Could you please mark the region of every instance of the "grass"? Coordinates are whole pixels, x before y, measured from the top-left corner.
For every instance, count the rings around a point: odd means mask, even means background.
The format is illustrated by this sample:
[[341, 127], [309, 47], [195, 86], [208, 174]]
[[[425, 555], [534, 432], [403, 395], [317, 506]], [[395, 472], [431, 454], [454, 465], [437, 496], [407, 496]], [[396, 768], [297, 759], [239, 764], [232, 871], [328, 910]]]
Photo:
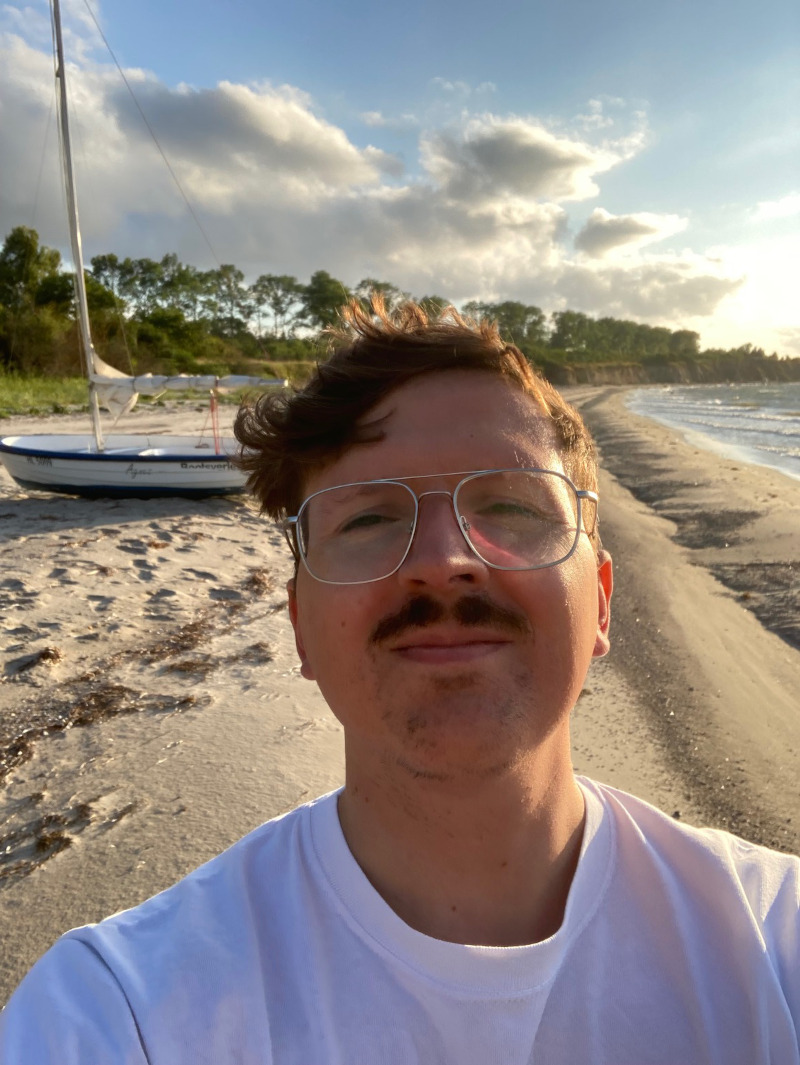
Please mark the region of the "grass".
[[83, 377], [65, 378], [0, 374], [0, 418], [26, 414], [41, 415], [79, 411], [88, 409], [88, 394], [86, 381]]
[[[81, 377], [65, 378], [0, 373], [0, 419], [18, 415], [42, 416], [52, 414], [75, 413], [88, 410], [88, 391], [85, 379]], [[309, 363], [285, 363], [269, 365], [264, 375], [273, 374], [301, 382], [308, 375], [313, 365]], [[208, 393], [187, 390], [186, 392], [172, 392], [160, 397], [140, 396], [139, 405], [164, 406], [168, 400], [182, 399], [205, 402]], [[252, 393], [252, 389], [245, 389], [229, 394], [220, 396], [220, 402], [238, 405], [246, 394]]]

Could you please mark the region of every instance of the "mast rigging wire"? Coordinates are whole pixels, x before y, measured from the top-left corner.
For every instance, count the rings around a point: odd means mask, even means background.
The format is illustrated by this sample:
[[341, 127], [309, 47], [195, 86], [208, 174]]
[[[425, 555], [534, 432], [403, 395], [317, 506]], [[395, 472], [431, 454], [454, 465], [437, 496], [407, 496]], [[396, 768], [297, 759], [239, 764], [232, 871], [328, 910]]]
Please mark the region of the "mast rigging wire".
[[87, 0], [84, 0], [84, 4], [132, 99], [177, 188], [202, 236], [218, 268], [221, 266], [221, 262], [188, 197], [182, 186], [136, 96], [120, 64]]

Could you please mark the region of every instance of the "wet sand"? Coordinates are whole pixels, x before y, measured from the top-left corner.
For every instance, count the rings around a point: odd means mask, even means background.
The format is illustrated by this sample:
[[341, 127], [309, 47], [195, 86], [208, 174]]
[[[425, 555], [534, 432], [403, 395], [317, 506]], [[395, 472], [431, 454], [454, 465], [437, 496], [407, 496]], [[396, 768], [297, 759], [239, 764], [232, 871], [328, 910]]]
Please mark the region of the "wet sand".
[[[342, 783], [342, 733], [317, 691], [299, 677], [283, 587], [291, 569], [282, 537], [245, 501], [88, 501], [25, 492], [0, 471], [0, 824], [0, 1002], [61, 931], [134, 904], [166, 886], [264, 820]], [[800, 525], [800, 484], [771, 471], [731, 463], [684, 443], [679, 435], [625, 411], [619, 390], [583, 389], [571, 393], [597, 435], [605, 468], [601, 481], [601, 528], [616, 567], [612, 654], [592, 668], [574, 716], [574, 759], [577, 770], [618, 785], [693, 823], [725, 826], [758, 841], [797, 851], [800, 841], [800, 727], [798, 720], [797, 550]], [[133, 429], [190, 432], [204, 416], [186, 408], [139, 414]], [[83, 418], [0, 422], [1, 432], [83, 431]]]
[[[642, 732], [652, 744], [675, 797], [675, 812], [662, 800], [656, 804], [695, 823], [727, 828], [754, 841], [798, 853], [800, 844], [800, 482], [772, 470], [726, 459], [687, 443], [679, 433], [631, 413], [624, 405], [622, 389], [587, 389], [571, 392], [570, 399], [583, 413], [600, 447], [601, 534], [615, 561], [615, 592], [612, 604], [612, 651], [603, 666], [628, 687], [638, 712], [609, 744], [608, 774], [594, 769], [596, 776], [610, 780], [615, 746], [629, 754]], [[618, 703], [613, 684], [609, 705]]]

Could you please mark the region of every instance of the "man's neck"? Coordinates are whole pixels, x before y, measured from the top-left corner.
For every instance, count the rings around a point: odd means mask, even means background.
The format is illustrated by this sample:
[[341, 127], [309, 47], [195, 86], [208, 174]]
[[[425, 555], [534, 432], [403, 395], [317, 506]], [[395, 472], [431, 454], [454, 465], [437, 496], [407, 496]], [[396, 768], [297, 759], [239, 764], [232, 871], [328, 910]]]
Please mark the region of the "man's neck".
[[562, 922], [568, 892], [576, 869], [583, 833], [584, 803], [567, 757], [545, 761], [541, 753], [534, 764], [520, 765], [489, 778], [452, 783], [400, 773], [355, 774], [348, 769], [346, 788], [339, 800], [339, 817], [347, 843], [366, 876], [384, 899], [407, 924], [432, 937], [453, 942], [498, 946], [511, 946], [541, 941], [555, 933]]

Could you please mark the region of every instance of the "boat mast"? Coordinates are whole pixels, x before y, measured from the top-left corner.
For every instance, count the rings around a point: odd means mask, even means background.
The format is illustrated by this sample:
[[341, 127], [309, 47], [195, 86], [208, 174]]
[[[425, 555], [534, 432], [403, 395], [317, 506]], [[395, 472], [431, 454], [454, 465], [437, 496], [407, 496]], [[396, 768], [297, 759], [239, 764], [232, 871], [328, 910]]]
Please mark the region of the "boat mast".
[[60, 143], [65, 185], [72, 255], [75, 272], [75, 280], [77, 311], [83, 361], [89, 383], [90, 405], [93, 432], [98, 450], [104, 449], [97, 392], [91, 378], [92, 373], [96, 372], [95, 353], [91, 337], [76, 192], [74, 178], [69, 127], [66, 76], [63, 47], [59, 0], [52, 0], [52, 6], [56, 53], [56, 84], [58, 92]]

